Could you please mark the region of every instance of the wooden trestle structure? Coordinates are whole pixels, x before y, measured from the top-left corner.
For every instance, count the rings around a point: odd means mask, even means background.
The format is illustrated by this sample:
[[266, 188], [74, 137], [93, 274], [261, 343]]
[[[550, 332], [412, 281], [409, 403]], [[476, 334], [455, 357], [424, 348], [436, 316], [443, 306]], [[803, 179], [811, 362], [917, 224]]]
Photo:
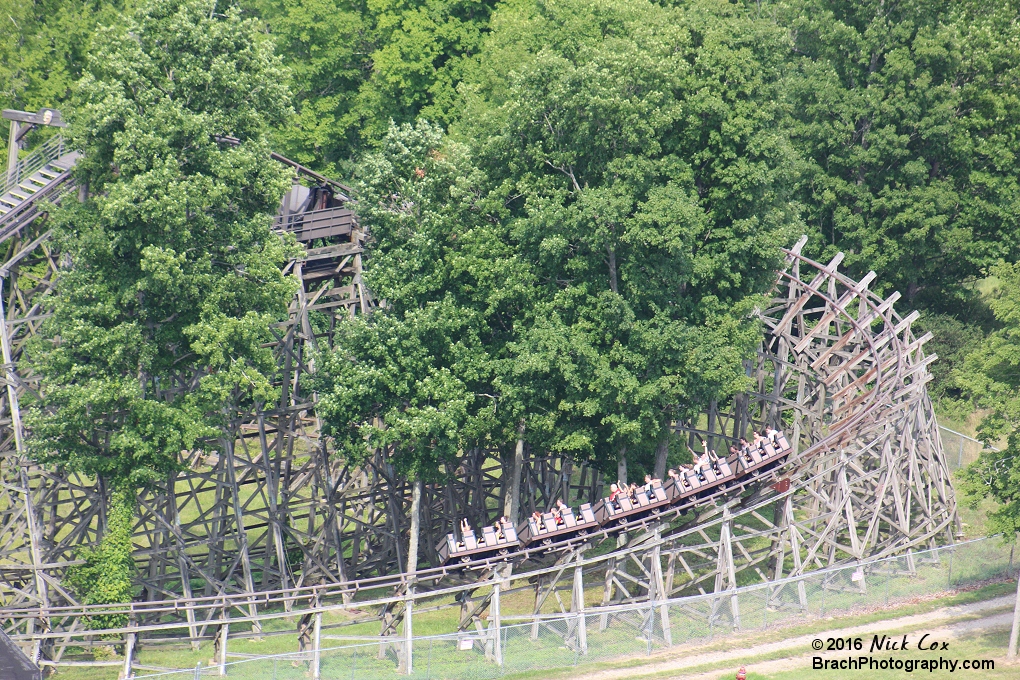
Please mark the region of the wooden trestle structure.
[[[350, 215], [345, 188], [296, 166], [295, 186], [284, 200], [274, 226], [295, 233], [307, 250], [287, 267], [302, 283], [286, 321], [275, 326], [281, 402], [236, 418], [235, 436], [186, 454], [183, 469], [140, 495], [134, 535], [139, 594], [127, 610], [131, 625], [108, 635], [121, 635], [128, 652], [138, 637], [197, 641], [215, 636], [252, 635], [268, 617], [320, 614], [325, 607], [357, 604], [361, 614], [351, 621], [379, 620], [383, 636], [395, 635], [403, 615], [427, 601], [461, 608], [461, 628], [478, 628], [499, 589], [527, 588], [535, 593], [535, 613], [554, 600], [564, 609], [582, 607], [585, 583], [604, 586], [604, 604], [730, 590], [738, 580], [772, 580], [824, 567], [951, 544], [958, 522], [953, 491], [927, 389], [929, 356], [910, 327], [918, 314], [900, 315], [894, 308], [898, 293], [882, 299], [869, 289], [874, 272], [855, 282], [837, 270], [843, 255], [823, 264], [802, 256], [803, 240], [787, 252], [770, 307], [759, 311], [764, 333], [758, 355], [745, 366], [756, 387], [726, 404], [712, 404], [700, 421], [676, 424], [678, 431], [709, 438], [714, 448], [767, 423], [784, 429], [794, 448], [787, 464], [743, 493], [720, 494], [685, 512], [670, 510], [646, 521], [645, 531], [632, 529], [623, 549], [588, 559], [584, 550], [611, 536], [605, 531], [550, 552], [535, 551], [461, 570], [422, 567], [413, 583], [404, 577], [411, 488], [381, 456], [357, 470], [335, 459], [319, 433], [313, 394], [305, 387], [313, 350], [330, 346], [336, 324], [373, 306], [360, 278], [366, 233]], [[80, 546], [95, 544], [105, 529], [104, 481], [34, 464], [24, 456], [18, 399], [36, 388], [35, 376], [18, 364], [23, 348], [45, 317], [43, 302], [59, 272], [60, 258], [51, 246], [43, 213], [31, 207], [32, 197], [0, 220], [4, 253], [0, 323], [6, 389], [0, 397], [0, 611], [6, 629], [50, 666], [68, 659], [66, 649], [98, 638], [85, 630], [88, 612], [60, 582]], [[434, 545], [466, 515], [477, 527], [503, 513], [513, 449], [503, 452], [466, 450], [450, 483], [424, 489], [421, 548], [423, 560], [437, 566]], [[526, 513], [564, 497], [573, 506], [604, 495], [601, 475], [568, 459], [528, 450], [523, 463], [520, 505]], [[73, 178], [66, 172], [37, 190], [49, 200], [72, 196]], [[739, 625], [739, 611], [712, 612]], [[564, 605], [558, 591], [572, 592]]]

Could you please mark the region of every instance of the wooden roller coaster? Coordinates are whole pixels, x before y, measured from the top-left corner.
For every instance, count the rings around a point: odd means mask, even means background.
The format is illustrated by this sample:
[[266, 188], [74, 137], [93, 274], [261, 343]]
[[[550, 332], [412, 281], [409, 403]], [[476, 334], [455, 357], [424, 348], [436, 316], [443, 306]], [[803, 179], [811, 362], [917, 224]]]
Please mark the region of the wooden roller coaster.
[[[318, 616], [330, 606], [352, 611], [349, 624], [378, 621], [381, 640], [394, 640], [401, 620], [427, 607], [459, 607], [461, 629], [482, 627], [496, 582], [533, 592], [535, 615], [563, 590], [574, 592], [569, 607], [584, 607], [577, 590], [597, 583], [606, 603], [662, 599], [684, 593], [726, 592], [740, 582], [775, 580], [824, 567], [893, 554], [905, 555], [952, 542], [958, 524], [954, 495], [926, 385], [932, 360], [910, 328], [917, 315], [895, 312], [896, 292], [883, 299], [869, 289], [874, 273], [855, 281], [838, 271], [842, 255], [822, 264], [802, 256], [803, 240], [788, 250], [770, 305], [758, 312], [764, 332], [759, 350], [745, 367], [755, 386], [726, 404], [712, 402], [700, 418], [675, 424], [677, 434], [715, 449], [768, 425], [785, 431], [789, 445], [765, 458], [722, 460], [720, 469], [678, 485], [672, 479], [627, 510], [605, 501], [609, 481], [592, 468], [532, 449], [465, 450], [445, 485], [426, 487], [422, 501], [422, 565], [408, 578], [406, 556], [411, 485], [396, 474], [382, 453], [358, 469], [337, 461], [319, 432], [314, 397], [305, 386], [310, 350], [330, 347], [337, 323], [374, 305], [360, 277], [366, 235], [347, 207], [347, 189], [282, 158], [295, 169], [295, 184], [283, 201], [274, 226], [296, 234], [306, 252], [286, 266], [302, 283], [285, 322], [273, 326], [282, 392], [280, 402], [235, 418], [232, 436], [182, 454], [182, 469], [140, 495], [134, 535], [138, 580], [136, 601], [101, 611], [126, 613], [130, 625], [104, 632], [87, 629], [97, 607], [81, 605], [61, 584], [80, 547], [95, 544], [105, 529], [105, 481], [36, 465], [24, 455], [19, 398], [36, 387], [35, 376], [18, 364], [26, 341], [39, 329], [59, 266], [41, 205], [74, 197], [73, 154], [55, 142], [15, 168], [0, 199], [0, 241], [6, 250], [0, 272], [0, 336], [6, 389], [0, 399], [0, 605], [5, 629], [44, 665], [94, 662], [89, 646], [119, 639], [130, 667], [134, 646], [221, 639], [265, 634], [264, 623], [278, 618]], [[454, 534], [462, 517], [477, 527], [491, 527], [512, 506], [527, 515], [550, 507], [560, 498], [571, 507], [569, 531], [530, 522], [501, 524], [503, 539], [482, 535], [486, 551], [462, 553]], [[739, 626], [739, 611], [722, 608], [711, 613]], [[804, 601], [795, 593], [780, 604], [796, 609]], [[521, 479], [516, 499], [508, 479]]]

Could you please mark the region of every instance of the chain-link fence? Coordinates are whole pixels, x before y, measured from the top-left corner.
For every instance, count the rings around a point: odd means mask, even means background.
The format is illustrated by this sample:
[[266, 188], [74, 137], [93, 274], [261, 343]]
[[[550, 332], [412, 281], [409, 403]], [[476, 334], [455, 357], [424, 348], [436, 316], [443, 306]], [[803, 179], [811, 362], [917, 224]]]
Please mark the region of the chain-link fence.
[[941, 425], [939, 427], [945, 458], [948, 465], [953, 470], [964, 467], [974, 462], [984, 450], [999, 451], [995, 446], [987, 446], [979, 440]]
[[395, 670], [415, 678], [479, 680], [507, 676], [530, 671], [572, 667], [645, 654], [671, 646], [711, 640], [740, 631], [759, 630], [822, 617], [868, 611], [1013, 574], [1013, 550], [994, 537], [948, 547], [814, 572], [804, 576], [744, 587], [724, 592], [655, 602], [640, 602], [557, 615], [544, 614], [521, 623], [519, 616], [497, 621], [491, 617], [471, 631], [409, 639], [397, 637], [319, 650], [317, 659], [313, 651], [255, 658], [220, 665], [134, 677], [147, 679], [186, 680], [224, 675], [242, 680], [304, 680], [315, 677], [315, 665], [322, 680], [393, 678]]

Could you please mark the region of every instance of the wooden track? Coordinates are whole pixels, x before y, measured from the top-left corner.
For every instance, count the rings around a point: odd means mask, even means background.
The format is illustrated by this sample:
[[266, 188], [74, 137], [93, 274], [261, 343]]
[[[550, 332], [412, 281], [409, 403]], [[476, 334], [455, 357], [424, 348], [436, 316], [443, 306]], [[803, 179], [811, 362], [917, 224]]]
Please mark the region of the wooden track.
[[[538, 606], [596, 576], [605, 587], [605, 604], [695, 592], [723, 592], [746, 580], [770, 580], [840, 563], [934, 547], [952, 541], [958, 520], [949, 476], [926, 388], [931, 360], [910, 328], [917, 313], [902, 317], [893, 310], [898, 294], [882, 300], [868, 289], [873, 273], [856, 282], [837, 271], [841, 256], [824, 265], [801, 256], [803, 241], [789, 251], [769, 308], [759, 311], [764, 333], [760, 350], [746, 366], [755, 388], [725, 404], [710, 404], [700, 421], [676, 424], [677, 431], [719, 447], [755, 426], [777, 425], [789, 434], [794, 450], [785, 466], [749, 487], [645, 519], [646, 532], [628, 526], [629, 542], [622, 550], [585, 560], [583, 551], [613, 535], [605, 531], [546, 549], [521, 552], [508, 562], [480, 560], [465, 570], [422, 567], [413, 585], [404, 578], [410, 487], [389, 467], [382, 452], [358, 470], [338, 462], [319, 435], [313, 396], [304, 386], [312, 349], [329, 347], [337, 323], [374, 305], [361, 280], [361, 256], [368, 236], [345, 211], [346, 195], [335, 188], [332, 197], [304, 207], [322, 211], [306, 223], [282, 213], [277, 225], [302, 235], [307, 255], [287, 266], [303, 282], [286, 322], [274, 326], [282, 400], [263, 412], [236, 414], [232, 438], [207, 442], [184, 457], [185, 469], [141, 494], [134, 538], [140, 596], [126, 610], [133, 625], [108, 634], [196, 640], [213, 635], [226, 619], [238, 634], [253, 634], [267, 618], [354, 603], [391, 636], [411, 600], [416, 612], [450, 594], [457, 595], [464, 629], [478, 625], [489, 604], [491, 579], [527, 579]], [[2, 275], [2, 327], [7, 389], [0, 401], [0, 599], [6, 630], [33, 646], [37, 659], [59, 666], [70, 643], [80, 644], [88, 612], [60, 584], [79, 547], [96, 543], [104, 528], [104, 483], [32, 465], [21, 453], [18, 396], [36, 388], [34, 375], [17, 370], [22, 347], [38, 328], [60, 261], [36, 212], [9, 229]], [[513, 466], [513, 451], [465, 451], [449, 484], [426, 489], [423, 507], [423, 560], [438, 565], [433, 546], [465, 516], [478, 526], [501, 514], [507, 492], [503, 471]], [[571, 460], [527, 450], [518, 505], [526, 514], [564, 497], [572, 506], [604, 496], [601, 475]], [[780, 476], [792, 481], [781, 494], [770, 486]], [[739, 623], [739, 611], [714, 612]]]

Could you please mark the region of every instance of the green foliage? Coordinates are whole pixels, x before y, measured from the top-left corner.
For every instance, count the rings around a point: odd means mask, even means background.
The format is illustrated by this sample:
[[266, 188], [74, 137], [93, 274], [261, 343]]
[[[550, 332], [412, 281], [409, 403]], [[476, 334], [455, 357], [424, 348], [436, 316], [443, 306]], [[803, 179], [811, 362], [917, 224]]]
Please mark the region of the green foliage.
[[493, 0], [433, 0], [366, 2], [357, 1], [325, 2], [321, 0], [257, 0], [250, 4], [266, 23], [294, 75], [292, 81], [298, 113], [278, 135], [282, 153], [332, 173], [348, 171], [352, 159], [386, 135], [390, 120], [400, 123], [413, 121], [418, 114], [442, 122], [454, 113], [455, 89], [467, 62], [477, 50], [494, 4]]
[[533, 3], [524, 1], [506, 4], [496, 14], [479, 65], [463, 87], [467, 104], [454, 129], [458, 137], [477, 146], [476, 157], [508, 211], [505, 236], [536, 281], [530, 305], [516, 321], [509, 378], [532, 401], [524, 405], [532, 432], [547, 433], [551, 447], [609, 464], [624, 447], [654, 448], [671, 420], [693, 413], [714, 398], [724, 398], [745, 385], [742, 361], [753, 349], [758, 331], [749, 317], [759, 298], [773, 283], [781, 245], [791, 242], [798, 222], [791, 198], [794, 165], [780, 126], [786, 114], [778, 103], [787, 35], [769, 22], [754, 20], [729, 3], [707, 1], [679, 10], [633, 1]]
[[972, 2], [797, 0], [777, 6], [778, 20], [794, 32], [797, 50], [787, 88], [796, 122], [791, 139], [806, 160], [801, 196], [816, 252], [825, 258], [842, 249], [851, 271], [859, 275], [872, 269], [880, 273], [880, 288], [901, 290], [909, 302], [958, 316], [967, 309], [946, 309], [954, 288], [1000, 258], [1014, 260], [1019, 253], [1020, 157], [1016, 153], [1020, 128], [1020, 99], [1017, 88], [1020, 65], [1020, 33], [1015, 7], [1008, 3]]
[[936, 353], [940, 359], [929, 367], [934, 379], [928, 385], [929, 394], [934, 401], [946, 406], [962, 397], [962, 391], [955, 381], [955, 373], [963, 364], [966, 357], [979, 345], [985, 334], [981, 328], [967, 323], [949, 315], [924, 312], [913, 327], [916, 336], [931, 332], [934, 336], [925, 346], [926, 353]]
[[[77, 86], [69, 131], [72, 142], [85, 153], [76, 170], [77, 179], [91, 190], [85, 203], [66, 202], [55, 219], [54, 236], [71, 265], [62, 271], [42, 341], [32, 347], [31, 364], [42, 375], [43, 401], [29, 415], [32, 448], [40, 459], [138, 486], [158, 478], [176, 466], [180, 451], [226, 426], [238, 405], [273, 399], [274, 356], [263, 344], [271, 339], [267, 325], [283, 317], [295, 285], [280, 273], [291, 247], [269, 230], [270, 216], [287, 184], [286, 171], [269, 160], [268, 127], [283, 121], [289, 112], [283, 72], [269, 42], [258, 38], [256, 25], [232, 10], [210, 19], [209, 4], [196, 0], [152, 0], [127, 19], [96, 34], [88, 70]], [[237, 147], [215, 141], [215, 135], [233, 135], [242, 141]]]
[[[0, 15], [5, 19], [0, 24], [0, 102], [3, 108], [20, 108], [35, 110], [41, 107], [59, 107], [70, 98], [74, 83], [82, 75], [94, 31], [98, 23], [115, 21], [120, 4], [97, 1], [73, 2], [66, 0], [37, 0], [29, 2], [18, 0], [0, 0]], [[2, 134], [8, 134], [5, 125]]]
[[[108, 525], [97, 548], [81, 548], [76, 556], [86, 563], [73, 565], [67, 569], [63, 581], [79, 598], [80, 603], [86, 605], [128, 603], [132, 601], [132, 579], [135, 573], [131, 539], [136, 502], [134, 490], [128, 483], [112, 489], [106, 515]], [[127, 615], [122, 613], [93, 614], [86, 620], [89, 629], [105, 629], [125, 626], [128, 621]]]
[[990, 409], [990, 414], [984, 418], [979, 429], [979, 436], [987, 442], [1007, 436], [1007, 446], [1003, 452], [986, 451], [963, 472], [961, 488], [969, 502], [975, 506], [985, 497], [997, 501], [997, 507], [989, 513], [989, 532], [1002, 532], [1006, 539], [1012, 541], [1020, 529], [1020, 369], [1020, 264], [999, 263], [990, 270], [1000, 281], [1000, 295], [990, 303], [1002, 328], [993, 332], [966, 359], [963, 365], [956, 373], [956, 381], [980, 408]]
[[376, 294], [391, 301], [386, 308], [366, 317], [358, 317], [338, 328], [334, 351], [323, 358], [316, 382], [319, 396], [317, 411], [339, 454], [352, 461], [364, 460], [370, 449], [388, 449], [399, 472], [430, 481], [437, 479], [442, 464], [452, 461], [460, 449], [481, 437], [490, 403], [481, 393], [492, 367], [483, 340], [485, 320], [475, 307], [460, 303], [472, 275], [458, 264], [460, 242], [471, 242], [471, 194], [463, 194], [461, 169], [468, 163], [463, 149], [453, 146], [443, 149], [442, 131], [426, 123], [391, 128], [379, 151], [365, 158], [358, 188], [360, 217], [371, 229], [375, 241], [365, 278]]

